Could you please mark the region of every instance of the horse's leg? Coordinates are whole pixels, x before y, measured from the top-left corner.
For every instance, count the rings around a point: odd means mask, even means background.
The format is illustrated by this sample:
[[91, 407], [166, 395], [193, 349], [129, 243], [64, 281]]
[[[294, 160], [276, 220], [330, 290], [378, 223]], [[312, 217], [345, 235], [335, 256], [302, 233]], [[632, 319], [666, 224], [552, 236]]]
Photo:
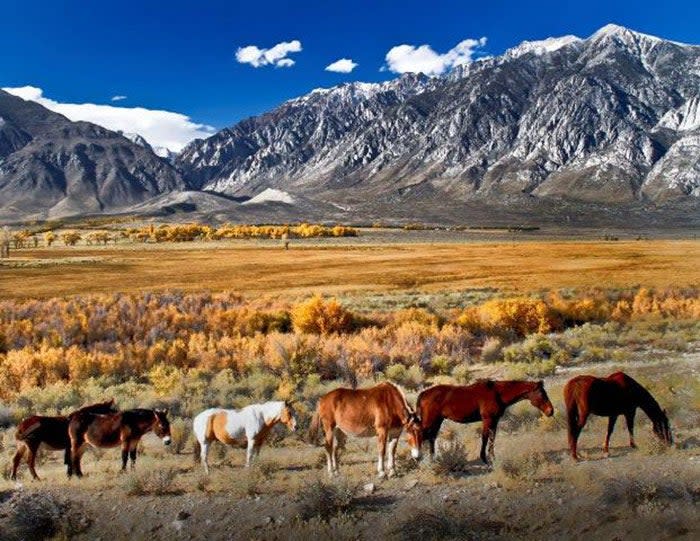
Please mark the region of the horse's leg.
[[130, 444], [129, 451], [129, 456], [131, 463], [131, 469], [133, 470], [135, 469], [135, 465], [137, 454], [137, 452], [139, 443], [138, 439]]
[[[484, 417], [482, 420], [482, 442], [480, 454], [481, 460], [487, 465], [491, 466], [491, 461], [489, 460], [489, 456], [493, 457], [493, 441], [495, 437], [495, 432], [498, 420], [493, 417]], [[487, 442], [489, 445], [488, 457], [487, 454]]]
[[122, 467], [121, 470], [122, 472], [126, 471], [129, 457], [129, 444], [127, 440], [122, 443], [121, 450]]
[[568, 415], [568, 436], [570, 451], [573, 459], [577, 461], [579, 460], [577, 452], [577, 441], [582, 429], [585, 425], [588, 413], [584, 411], [579, 411], [578, 405], [574, 403], [568, 406], [567, 417]]
[[76, 474], [77, 477], [82, 478], [83, 474], [81, 467], [81, 459], [84, 452], [86, 444], [79, 445], [73, 445], [71, 448], [71, 453], [73, 465], [72, 471]]
[[432, 461], [435, 457], [436, 449], [436, 441], [443, 419], [439, 418], [426, 432], [426, 437], [428, 441], [429, 445], [430, 458]]
[[206, 441], [200, 442], [200, 459], [205, 471], [205, 474], [208, 475], [209, 473], [208, 460], [208, 453], [210, 445], [210, 442], [205, 440]]
[[335, 428], [329, 424], [324, 424], [323, 428], [324, 430], [324, 450], [326, 454], [328, 475], [332, 475], [335, 470], [334, 444], [335, 436]]
[[624, 414], [625, 416], [626, 422], [629, 434], [630, 447], [636, 448], [636, 444], [634, 438], [634, 421], [636, 412], [636, 408]]
[[379, 428], [376, 430], [377, 434], [377, 442], [378, 462], [377, 469], [379, 478], [384, 478], [386, 475], [384, 467], [384, 463], [386, 454], [387, 444], [387, 430], [383, 428]]
[[254, 450], [255, 445], [255, 441], [254, 438], [248, 438], [247, 444], [246, 461], [246, 467], [250, 467], [252, 461]]
[[27, 451], [27, 445], [23, 442], [18, 442], [18, 446], [15, 454], [13, 458], [11, 477], [12, 480], [16, 480], [18, 468], [21, 461]]
[[609, 445], [610, 439], [614, 429], [617, 419], [618, 415], [610, 415], [608, 422], [608, 426], [605, 440], [603, 450], [605, 457], [609, 457]]
[[40, 480], [35, 468], [35, 463], [36, 457], [38, 450], [40, 444], [33, 443], [28, 445], [28, 455], [27, 460], [29, 469], [33, 478], [36, 480]]
[[395, 458], [396, 450], [399, 439], [400, 438], [396, 437], [389, 440], [388, 449], [388, 468], [389, 472], [388, 473], [389, 477], [393, 477], [395, 474]]
[[66, 467], [67, 471], [67, 475], [69, 478], [72, 476], [73, 472], [71, 456], [71, 448], [70, 443], [66, 448], [64, 452], [64, 463]]
[[492, 464], [495, 457], [494, 449], [497, 427], [499, 419], [498, 417], [494, 417], [491, 422], [491, 423], [488, 435], [489, 437], [488, 451], [489, 463]]

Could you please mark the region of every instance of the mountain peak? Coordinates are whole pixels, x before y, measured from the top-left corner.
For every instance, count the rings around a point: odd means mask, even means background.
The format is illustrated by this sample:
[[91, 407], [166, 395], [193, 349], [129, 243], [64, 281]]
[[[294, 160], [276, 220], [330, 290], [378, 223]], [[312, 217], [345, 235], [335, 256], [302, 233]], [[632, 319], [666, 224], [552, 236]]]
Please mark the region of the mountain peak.
[[538, 56], [547, 53], [552, 52], [569, 45], [580, 43], [582, 39], [573, 35], [566, 35], [559, 37], [550, 37], [543, 40], [529, 41], [524, 41], [517, 46], [507, 50], [505, 56], [509, 58], [514, 58], [529, 53], [533, 53]]

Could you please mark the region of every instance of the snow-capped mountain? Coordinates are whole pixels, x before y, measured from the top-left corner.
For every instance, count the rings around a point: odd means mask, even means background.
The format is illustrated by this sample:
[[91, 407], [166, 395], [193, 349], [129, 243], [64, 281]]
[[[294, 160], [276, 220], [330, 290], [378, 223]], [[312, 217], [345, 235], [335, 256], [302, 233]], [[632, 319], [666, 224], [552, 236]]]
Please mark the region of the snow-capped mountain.
[[0, 116], [4, 120], [0, 125], [0, 216], [16, 219], [36, 219], [70, 215], [120, 211], [160, 194], [186, 189], [186, 185], [181, 176], [170, 164], [156, 156], [149, 147], [133, 143], [120, 134], [88, 122], [74, 122], [31, 101], [27, 101], [0, 90]]
[[698, 138], [700, 86], [700, 48], [645, 35], [619, 26], [607, 25], [585, 40], [574, 36], [526, 42], [497, 57], [482, 59], [437, 79], [410, 74], [382, 84], [353, 83], [316, 91], [285, 103], [270, 113], [243, 121], [204, 140], [193, 141], [178, 157], [175, 164], [197, 188], [250, 197], [270, 188], [355, 208], [432, 200], [451, 206], [476, 200], [496, 205], [520, 204], [522, 200], [563, 201], [625, 205], [648, 200], [660, 201], [677, 200], [698, 195]]

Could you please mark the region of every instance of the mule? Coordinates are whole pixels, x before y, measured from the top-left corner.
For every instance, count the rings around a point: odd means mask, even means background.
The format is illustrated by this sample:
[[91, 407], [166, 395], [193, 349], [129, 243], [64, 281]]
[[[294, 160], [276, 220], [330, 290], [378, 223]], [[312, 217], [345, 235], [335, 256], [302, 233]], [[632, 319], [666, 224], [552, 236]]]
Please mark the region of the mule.
[[113, 448], [121, 445], [122, 455], [122, 471], [126, 470], [128, 460], [131, 459], [131, 469], [135, 467], [138, 444], [145, 434], [152, 431], [168, 446], [171, 442], [170, 424], [167, 415], [167, 410], [155, 409], [132, 409], [117, 413], [105, 414], [97, 414], [90, 412], [82, 412], [73, 416], [69, 422], [68, 429], [71, 444], [70, 448], [72, 469], [69, 474], [75, 473], [78, 477], [82, 477], [81, 458], [88, 445], [100, 448]]
[[230, 445], [237, 444], [247, 444], [246, 467], [250, 466], [255, 456], [259, 455], [260, 449], [271, 429], [279, 423], [286, 425], [291, 432], [296, 430], [297, 422], [293, 408], [285, 402], [280, 401], [249, 405], [239, 410], [215, 408], [207, 409], [196, 416], [193, 420], [193, 429], [196, 440], [194, 454], [196, 462], [198, 456], [208, 476], [209, 470], [207, 458], [210, 445], [214, 440]]
[[377, 469], [378, 477], [386, 477], [385, 460], [389, 476], [395, 475], [395, 455], [398, 442], [404, 428], [407, 432], [407, 437], [413, 458], [420, 459], [421, 455], [422, 434], [420, 426], [420, 419], [409, 405], [402, 390], [396, 384], [384, 382], [370, 388], [360, 389], [338, 388], [326, 394], [320, 398], [311, 424], [310, 437], [315, 442], [320, 427], [324, 429], [325, 439], [324, 444], [329, 475], [338, 474], [338, 449], [344, 444], [346, 435], [362, 438], [377, 436], [377, 452], [378, 456]]
[[579, 436], [590, 414], [608, 417], [608, 425], [603, 447], [604, 456], [609, 456], [609, 442], [618, 417], [624, 414], [628, 430], [630, 447], [635, 448], [634, 433], [634, 421], [637, 408], [641, 408], [653, 423], [653, 431], [658, 438], [667, 445], [671, 445], [673, 440], [666, 413], [648, 391], [634, 379], [622, 372], [616, 372], [604, 378], [587, 375], [577, 376], [568, 381], [564, 389], [564, 399], [567, 412], [568, 440], [571, 455], [574, 460], [578, 460], [577, 444]]
[[431, 459], [435, 457], [435, 442], [442, 423], [446, 419], [459, 423], [482, 422], [482, 439], [480, 457], [485, 464], [491, 465], [494, 457], [494, 445], [498, 422], [509, 406], [523, 400], [529, 400], [533, 406], [539, 409], [547, 416], [553, 415], [554, 409], [545, 390], [543, 382], [481, 380], [468, 386], [446, 385], [435, 385], [424, 390], [418, 395], [416, 411], [420, 418], [424, 439], [429, 442]]
[[70, 440], [68, 434], [68, 422], [74, 415], [86, 411], [97, 413], [107, 413], [116, 411], [114, 404], [114, 399], [86, 406], [66, 416], [31, 416], [21, 421], [16, 430], [15, 437], [17, 449], [12, 462], [11, 479], [16, 481], [18, 468], [22, 459], [26, 454], [26, 461], [32, 477], [36, 480], [40, 480], [35, 468], [35, 462], [38, 449], [42, 443], [51, 450], [55, 451], [64, 450], [64, 462], [70, 471], [71, 466], [70, 455]]

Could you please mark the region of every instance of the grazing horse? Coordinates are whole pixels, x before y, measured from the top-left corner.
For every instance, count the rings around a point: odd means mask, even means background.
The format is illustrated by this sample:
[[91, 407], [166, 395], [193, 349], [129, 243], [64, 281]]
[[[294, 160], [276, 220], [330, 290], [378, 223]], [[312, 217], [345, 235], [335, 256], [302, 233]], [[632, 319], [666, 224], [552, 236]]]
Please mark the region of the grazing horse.
[[652, 395], [634, 379], [622, 372], [616, 372], [604, 378], [587, 375], [578, 376], [568, 381], [564, 389], [564, 399], [567, 411], [569, 447], [574, 460], [578, 460], [577, 443], [581, 431], [585, 425], [589, 414], [608, 417], [608, 426], [603, 448], [604, 454], [609, 456], [609, 441], [619, 415], [624, 415], [629, 433], [631, 447], [636, 448], [633, 431], [636, 409], [641, 408], [653, 423], [653, 430], [657, 437], [670, 446], [672, 442], [672, 436], [667, 416]]
[[81, 458], [88, 444], [99, 448], [113, 448], [121, 445], [122, 453], [122, 471], [126, 470], [127, 462], [130, 457], [132, 470], [135, 466], [138, 443], [145, 434], [152, 431], [167, 445], [171, 444], [170, 424], [167, 417], [167, 410], [153, 409], [132, 409], [116, 413], [106, 414], [97, 414], [89, 412], [82, 412], [73, 416], [69, 421], [68, 430], [71, 444], [70, 448], [73, 471], [69, 470], [69, 477], [73, 472], [79, 477], [83, 476], [80, 463]]
[[71, 469], [70, 454], [70, 440], [68, 436], [68, 426], [70, 418], [79, 413], [86, 411], [97, 413], [107, 413], [116, 411], [114, 405], [114, 399], [86, 406], [66, 416], [31, 416], [21, 421], [17, 428], [15, 435], [17, 450], [14, 456], [11, 474], [11, 479], [16, 480], [18, 467], [25, 453], [28, 466], [32, 476], [36, 480], [40, 480], [35, 468], [35, 460], [39, 446], [43, 443], [52, 450], [65, 450], [64, 460], [67, 467]]
[[320, 426], [324, 431], [328, 473], [332, 475], [338, 472], [337, 454], [339, 446], [343, 445], [346, 435], [358, 437], [368, 437], [377, 436], [378, 448], [378, 463], [377, 470], [380, 478], [386, 477], [384, 457], [388, 458], [389, 477], [395, 474], [394, 468], [396, 447], [403, 429], [407, 429], [407, 436], [413, 458], [419, 459], [421, 455], [422, 436], [419, 418], [407, 402], [404, 394], [400, 388], [391, 382], [384, 382], [370, 388], [361, 389], [338, 388], [320, 397], [312, 422], [310, 432], [311, 440], [316, 441]]
[[[461, 423], [468, 423], [482, 421], [482, 442], [480, 456], [482, 461], [489, 466], [494, 456], [494, 443], [498, 422], [510, 405], [525, 399], [548, 416], [553, 415], [554, 410], [541, 381], [534, 382], [526, 381], [503, 381], [481, 380], [468, 386], [445, 385], [436, 385], [423, 390], [417, 398], [417, 412], [420, 418], [424, 438], [429, 442], [431, 458], [435, 456], [435, 442], [442, 423], [446, 419]], [[488, 441], [488, 457], [486, 450]]]
[[207, 459], [210, 443], [216, 440], [229, 445], [247, 443], [246, 467], [250, 466], [254, 456], [258, 455], [261, 447], [270, 431], [276, 424], [281, 423], [287, 426], [289, 430], [295, 431], [297, 424], [293, 407], [284, 401], [274, 401], [261, 404], [249, 405], [239, 410], [216, 408], [207, 409], [196, 416], [193, 421], [193, 429], [196, 439], [194, 452], [195, 462], [199, 456], [206, 474], [210, 474]]

